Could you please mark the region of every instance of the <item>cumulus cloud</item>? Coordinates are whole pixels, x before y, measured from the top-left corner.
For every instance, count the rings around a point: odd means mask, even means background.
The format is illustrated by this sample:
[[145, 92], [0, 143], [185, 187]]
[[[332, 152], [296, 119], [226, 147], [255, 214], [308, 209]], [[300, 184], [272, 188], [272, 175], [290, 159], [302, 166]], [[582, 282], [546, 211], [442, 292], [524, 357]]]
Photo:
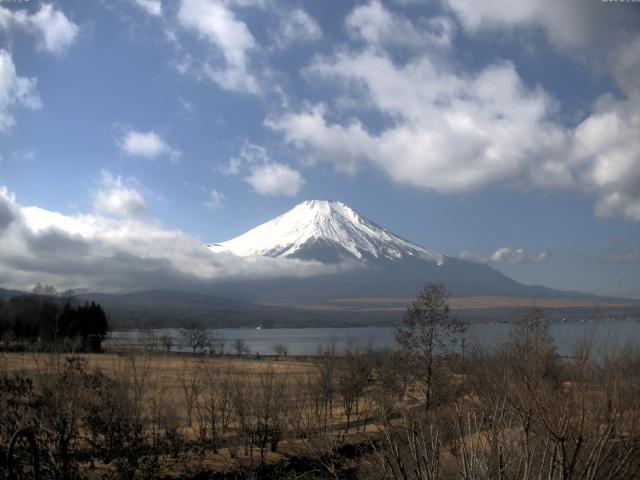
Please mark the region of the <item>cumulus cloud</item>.
[[30, 17], [30, 21], [35, 29], [38, 31], [42, 39], [41, 45], [46, 50], [58, 54], [62, 52], [72, 44], [77, 36], [79, 31], [79, 27], [65, 16], [61, 11], [57, 10], [50, 4], [43, 4], [39, 11]]
[[272, 160], [264, 147], [247, 142], [242, 146], [239, 156], [231, 158], [228, 164], [220, 167], [221, 171], [226, 175], [237, 175], [244, 174], [243, 180], [251, 186], [257, 194], [275, 196], [296, 196], [306, 181], [300, 172], [285, 164]]
[[610, 94], [606, 94], [597, 99], [590, 114], [574, 130], [575, 155], [583, 169], [582, 180], [589, 188], [597, 193], [596, 214], [601, 217], [622, 217], [632, 221], [640, 221], [640, 134], [640, 87], [637, 81], [640, 70], [640, 58], [637, 54], [640, 48], [640, 34], [617, 48], [613, 61], [614, 69], [614, 79], [625, 96], [615, 97]]
[[217, 281], [316, 275], [330, 273], [349, 266], [324, 266], [318, 263], [291, 259], [280, 259], [261, 257], [243, 258], [224, 252], [212, 252], [198, 240], [181, 231], [166, 227], [156, 220], [139, 217], [116, 218], [98, 213], [67, 215], [33, 206], [24, 206], [17, 203], [14, 195], [6, 187], [0, 187], [0, 243], [2, 247], [0, 258], [0, 284], [6, 287], [27, 288], [40, 281], [61, 288], [87, 288], [95, 290], [120, 290], [150, 288], [203, 288]]
[[548, 259], [548, 252], [541, 252], [537, 254], [527, 254], [522, 248], [514, 249], [511, 247], [503, 247], [488, 255], [484, 255], [464, 250], [460, 252], [459, 257], [464, 260], [482, 263], [498, 263], [509, 264], [532, 263], [537, 263], [542, 262]]
[[246, 24], [237, 18], [234, 12], [222, 0], [182, 0], [178, 12], [178, 21], [182, 27], [193, 32], [213, 46], [222, 57], [222, 65], [214, 65], [208, 61], [203, 68], [204, 73], [224, 89], [249, 93], [257, 93], [259, 89], [258, 82], [249, 70], [249, 54], [256, 46], [255, 40]]
[[255, 166], [251, 168], [251, 174], [243, 179], [257, 192], [262, 195], [283, 196], [296, 196], [304, 183], [304, 179], [300, 173], [286, 165], [274, 162], [270, 162], [262, 165]]
[[[540, 88], [528, 88], [521, 80], [513, 64], [506, 62], [499, 62], [474, 73], [462, 73], [445, 64], [435, 64], [429, 56], [421, 56], [404, 65], [397, 65], [384, 53], [365, 50], [361, 52], [343, 52], [332, 57], [319, 59], [307, 69], [307, 75], [337, 81], [354, 95], [362, 97], [360, 103], [368, 105], [389, 118], [388, 126], [378, 133], [369, 131], [359, 118], [339, 122], [330, 120], [323, 104], [268, 118], [266, 125], [284, 134], [285, 141], [308, 151], [319, 160], [332, 162], [341, 170], [354, 171], [359, 163], [367, 162], [383, 170], [396, 182], [446, 192], [471, 191], [508, 178], [527, 176], [531, 165], [535, 164], [538, 168], [557, 169], [552, 159], [566, 147], [567, 133], [550, 119], [554, 106], [553, 100]], [[554, 174], [553, 182], [571, 180]], [[548, 182], [550, 177], [540, 175], [535, 181]]]
[[56, 54], [60, 54], [73, 44], [79, 33], [80, 28], [61, 11], [57, 9], [51, 4], [44, 3], [37, 12], [30, 15], [26, 9], [10, 10], [0, 6], [0, 26], [7, 28], [11, 26], [23, 29], [35, 33], [39, 38], [39, 46], [44, 50]]
[[303, 10], [298, 8], [284, 14], [280, 22], [277, 30], [273, 35], [275, 47], [284, 49], [293, 44], [304, 42], [316, 41], [322, 38], [322, 30], [317, 21]]
[[[615, 33], [602, 19], [620, 15], [610, 5], [600, 18], [593, 14], [594, 3], [579, 9], [573, 0], [568, 2], [578, 18], [565, 29], [546, 14], [558, 8], [565, 13], [566, 5], [541, 8], [537, 2], [521, 2], [517, 7], [506, 9], [494, 2], [448, 1], [468, 33], [524, 25], [543, 26], [550, 40], [560, 48], [571, 49], [571, 55], [597, 58], [603, 48], [593, 46], [595, 32], [611, 34], [604, 63], [620, 91], [602, 95], [576, 127], [561, 123], [558, 102], [539, 85], [526, 85], [513, 63], [499, 60], [472, 70], [452, 61], [449, 56], [432, 55], [424, 48], [398, 59], [389, 48], [394, 40], [389, 32], [402, 31], [398, 38], [418, 46], [425, 31], [376, 1], [355, 8], [345, 21], [351, 35], [364, 41], [361, 46], [343, 47], [332, 55], [316, 57], [302, 72], [307, 81], [322, 81], [336, 88], [336, 109], [333, 102], [304, 102], [293, 107], [286, 104], [280, 112], [268, 116], [264, 125], [282, 134], [285, 142], [304, 152], [305, 161], [332, 163], [337, 170], [354, 174], [363, 164], [382, 170], [396, 183], [443, 192], [470, 192], [501, 183], [519, 187], [566, 188], [589, 192], [595, 196], [595, 213], [601, 217], [619, 217], [640, 222], [640, 103], [640, 89], [637, 79], [640, 72], [640, 37], [620, 21], [621, 32]], [[585, 38], [575, 26], [592, 20], [596, 25]], [[637, 12], [628, 17], [640, 19]]]
[[162, 16], [162, 4], [160, 0], [135, 0], [135, 4], [140, 8], [144, 10], [148, 14], [154, 16]]
[[620, 26], [633, 25], [633, 21], [637, 21], [637, 10], [633, 4], [611, 5], [607, 2], [574, 0], [565, 0], [561, 2], [550, 0], [520, 0], [506, 8], [502, 1], [450, 0], [440, 1], [455, 14], [466, 31], [473, 34], [483, 31], [501, 31], [528, 28], [541, 30], [553, 44], [562, 48], [573, 49], [591, 45], [608, 38], [607, 49], [610, 45], [611, 34], [621, 30]]
[[94, 209], [97, 213], [109, 216], [122, 217], [133, 217], [138, 216], [146, 212], [147, 208], [147, 203], [142, 193], [129, 182], [123, 180], [121, 176], [115, 176], [104, 170], [101, 174], [101, 179], [99, 187], [94, 194], [93, 201], [93, 205]]
[[599, 195], [596, 207], [597, 215], [603, 217], [622, 217], [635, 221], [640, 221], [640, 134], [640, 97], [623, 101], [615, 100], [609, 97], [601, 99], [594, 112], [579, 125], [575, 132], [576, 149], [579, 157], [588, 166], [585, 173], [585, 180]]
[[349, 34], [356, 39], [361, 39], [372, 45], [401, 45], [420, 48], [425, 48], [433, 45], [443, 47], [450, 46], [454, 30], [454, 24], [448, 17], [440, 16], [422, 20], [417, 28], [408, 18], [387, 10], [380, 1], [375, 0], [367, 4], [356, 7], [347, 17], [345, 23]]
[[174, 148], [165, 142], [155, 131], [141, 132], [132, 130], [126, 133], [119, 141], [119, 145], [122, 150], [129, 155], [133, 156], [137, 156], [150, 159], [160, 156], [167, 155], [174, 161], [179, 159], [182, 155], [181, 151]]
[[0, 132], [7, 132], [15, 123], [15, 119], [11, 111], [14, 106], [20, 106], [31, 109], [38, 109], [42, 106], [36, 90], [36, 78], [21, 77], [17, 74], [14, 62], [10, 53], [4, 49], [0, 49]]

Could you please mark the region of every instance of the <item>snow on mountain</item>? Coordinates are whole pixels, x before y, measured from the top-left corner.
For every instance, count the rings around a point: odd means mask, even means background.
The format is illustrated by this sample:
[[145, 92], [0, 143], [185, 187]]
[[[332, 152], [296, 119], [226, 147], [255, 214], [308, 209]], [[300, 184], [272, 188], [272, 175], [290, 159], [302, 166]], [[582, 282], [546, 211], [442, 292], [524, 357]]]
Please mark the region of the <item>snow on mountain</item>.
[[217, 244], [208, 244], [207, 247], [216, 252], [227, 251], [240, 256], [262, 256], [299, 258], [327, 262], [335, 262], [347, 259], [355, 259], [367, 262], [375, 262], [413, 258], [428, 260], [440, 265], [445, 261], [445, 257], [436, 251], [429, 250], [399, 237], [372, 222], [341, 202], [317, 200], [310, 200], [299, 204], [289, 211], [278, 217], [254, 228], [236, 238]]

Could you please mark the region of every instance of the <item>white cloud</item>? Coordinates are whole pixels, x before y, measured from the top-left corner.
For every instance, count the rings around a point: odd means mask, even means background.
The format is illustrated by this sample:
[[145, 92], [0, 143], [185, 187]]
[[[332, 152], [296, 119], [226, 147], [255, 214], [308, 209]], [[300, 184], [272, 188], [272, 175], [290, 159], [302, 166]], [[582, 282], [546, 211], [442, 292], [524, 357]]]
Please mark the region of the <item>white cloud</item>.
[[100, 214], [117, 217], [133, 217], [138, 216], [146, 212], [147, 208], [146, 200], [141, 192], [128, 182], [129, 184], [119, 176], [114, 176], [104, 170], [101, 174], [101, 180], [98, 190], [94, 193], [93, 200], [93, 206], [95, 211]]
[[596, 214], [601, 217], [621, 217], [640, 222], [640, 134], [640, 98], [617, 100], [608, 97], [600, 99], [592, 114], [581, 123], [575, 131], [576, 153], [585, 165], [584, 180], [587, 185], [597, 192], [599, 197], [596, 207]]
[[[472, 72], [447, 58], [421, 51], [402, 61], [394, 60], [382, 45], [389, 25], [403, 21], [379, 4], [373, 3], [355, 9], [347, 22], [368, 42], [358, 49], [343, 49], [331, 56], [317, 57], [302, 73], [310, 81], [324, 81], [337, 89], [336, 110], [329, 110], [333, 102], [311, 104], [307, 102], [296, 108], [285, 106], [282, 112], [268, 117], [264, 124], [283, 134], [284, 141], [305, 153], [305, 160], [331, 162], [337, 170], [353, 173], [364, 164], [382, 170], [396, 183], [443, 192], [469, 192], [500, 183], [517, 187], [569, 188], [593, 193], [596, 198], [596, 214], [601, 217], [621, 217], [631, 221], [640, 221], [640, 113], [640, 88], [637, 79], [640, 72], [640, 35], [627, 36], [624, 43], [614, 43], [606, 64], [620, 89], [619, 95], [605, 94], [595, 102], [590, 113], [574, 128], [559, 123], [557, 102], [540, 86], [526, 86], [512, 63], [500, 60]], [[379, 21], [355, 22], [363, 12], [375, 19], [376, 11], [380, 16]], [[381, 120], [372, 128], [367, 124], [372, 112]]]
[[4, 49], [0, 49], [0, 132], [7, 132], [15, 123], [15, 119], [10, 111], [12, 107], [19, 105], [31, 109], [38, 109], [42, 106], [36, 90], [36, 78], [20, 77], [17, 73], [11, 54]]
[[640, 85], [637, 80], [640, 73], [640, 58], [638, 54], [640, 47], [640, 34], [631, 39], [618, 47], [612, 61], [614, 78], [623, 93], [622, 97], [617, 98], [610, 94], [602, 95], [594, 104], [591, 114], [578, 125], [574, 132], [574, 154], [582, 169], [582, 182], [597, 194], [596, 214], [601, 217], [620, 217], [636, 222], [640, 221], [640, 133]]
[[361, 39], [370, 44], [379, 46], [387, 44], [415, 47], [423, 49], [432, 45], [444, 47], [450, 46], [454, 30], [454, 23], [447, 17], [443, 16], [433, 17], [427, 20], [423, 20], [418, 28], [407, 18], [390, 11], [379, 1], [373, 0], [369, 4], [357, 6], [347, 17], [345, 21], [349, 34], [355, 38]]
[[79, 32], [79, 27], [65, 16], [61, 11], [57, 10], [50, 4], [43, 4], [39, 11], [32, 15], [30, 21], [40, 34], [42, 38], [42, 45], [45, 50], [58, 54], [62, 52], [72, 44], [76, 38]]
[[162, 4], [160, 0], [134, 0], [136, 5], [142, 9], [148, 14], [154, 16], [162, 16]]
[[170, 146], [154, 131], [143, 132], [135, 131], [129, 131], [119, 140], [119, 145], [122, 150], [129, 155], [133, 156], [137, 156], [150, 159], [167, 154], [172, 160], [176, 161], [182, 156], [182, 152]]
[[60, 289], [73, 288], [88, 288], [94, 290], [123, 290], [153, 288], [202, 288], [216, 281], [272, 278], [277, 277], [301, 277], [334, 272], [349, 266], [325, 266], [317, 263], [291, 259], [237, 257], [229, 253], [214, 253], [207, 249], [202, 242], [179, 230], [167, 228], [156, 220], [134, 217], [117, 218], [95, 214], [67, 215], [33, 206], [23, 206], [17, 203], [14, 195], [6, 187], [0, 187], [0, 243], [2, 247], [0, 258], [0, 285], [11, 288], [26, 288], [38, 282], [50, 284]]
[[511, 247], [504, 247], [497, 249], [493, 254], [485, 255], [467, 251], [460, 251], [459, 258], [470, 261], [482, 263], [498, 263], [509, 264], [532, 263], [539, 263], [548, 259], [548, 252], [539, 252], [541, 253], [531, 255], [526, 253], [522, 248], [514, 249]]
[[6, 8], [0, 7], [0, 27], [7, 28], [12, 25], [34, 33], [40, 38], [40, 48], [49, 52], [56, 54], [60, 54], [73, 44], [78, 35], [80, 30], [78, 26], [72, 21], [61, 11], [57, 9], [51, 4], [43, 3], [39, 10], [35, 13], [31, 14], [25, 9], [10, 10]]
[[501, 0], [486, 0], [481, 2], [474, 0], [441, 0], [457, 17], [466, 31], [472, 34], [483, 31], [497, 31], [502, 32], [506, 30], [516, 31], [526, 27], [541, 30], [553, 44], [561, 48], [572, 49], [594, 44], [608, 38], [607, 48], [610, 48], [612, 37], [627, 22], [632, 25], [631, 17], [638, 15], [633, 4], [612, 5], [607, 2], [575, 0], [566, 0], [559, 2], [552, 0], [522, 0], [510, 3], [507, 8]]
[[208, 209], [215, 210], [221, 207], [225, 197], [221, 192], [214, 188], [212, 188], [208, 193], [208, 197], [204, 204]]
[[[531, 176], [530, 168], [554, 169], [557, 152], [566, 148], [567, 134], [551, 120], [555, 102], [540, 88], [527, 88], [510, 62], [492, 64], [477, 73], [462, 73], [445, 64], [436, 64], [426, 55], [397, 67], [386, 54], [366, 50], [359, 53], [341, 53], [332, 58], [320, 58], [306, 70], [307, 76], [337, 81], [342, 90], [349, 89], [362, 105], [371, 107], [391, 120], [379, 133], [370, 132], [358, 118], [340, 122], [330, 121], [323, 105], [271, 117], [266, 121], [267, 126], [282, 132], [287, 142], [304, 149], [317, 159], [332, 162], [341, 170], [354, 171], [359, 163], [367, 162], [383, 170], [396, 182], [443, 192], [471, 191], [507, 179]], [[537, 176], [535, 182], [549, 182], [549, 176]], [[552, 181], [571, 181], [556, 174]]]
[[616, 81], [621, 90], [630, 98], [640, 99], [640, 82], [637, 81], [640, 76], [640, 61], [638, 53], [640, 50], [640, 34], [636, 34], [635, 37], [627, 38], [615, 51], [613, 58], [613, 74]]
[[246, 141], [242, 147], [239, 156], [231, 158], [228, 164], [219, 168], [226, 175], [238, 175], [243, 172], [247, 172], [243, 180], [251, 186], [255, 192], [263, 195], [282, 196], [295, 196], [306, 182], [298, 171], [285, 164], [274, 161], [270, 158], [265, 148]]
[[240, 157], [244, 163], [249, 163], [253, 164], [263, 162], [269, 162], [269, 157], [266, 148], [262, 146], [245, 141], [241, 148]]
[[262, 195], [283, 196], [294, 196], [299, 192], [304, 182], [302, 175], [297, 171], [286, 165], [274, 162], [271, 162], [260, 165], [251, 167], [251, 174], [243, 179], [257, 192]]
[[218, 50], [224, 59], [222, 66], [205, 63], [202, 72], [224, 89], [249, 93], [257, 93], [259, 89], [258, 83], [249, 70], [249, 54], [256, 46], [255, 40], [245, 23], [237, 19], [235, 14], [222, 0], [182, 0], [178, 13], [178, 19], [182, 27], [193, 31], [206, 40]]
[[286, 48], [293, 44], [297, 44], [301, 42], [309, 42], [316, 41], [322, 38], [322, 32], [321, 28], [315, 19], [301, 9], [296, 9], [284, 14], [279, 24], [277, 32], [274, 35], [274, 42], [277, 48]]

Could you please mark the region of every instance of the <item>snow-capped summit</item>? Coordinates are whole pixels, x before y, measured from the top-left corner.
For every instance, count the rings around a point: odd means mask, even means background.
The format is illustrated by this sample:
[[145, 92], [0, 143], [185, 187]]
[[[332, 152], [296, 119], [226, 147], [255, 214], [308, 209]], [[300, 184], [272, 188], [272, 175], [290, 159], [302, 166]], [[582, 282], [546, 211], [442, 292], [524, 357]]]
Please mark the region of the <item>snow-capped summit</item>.
[[299, 204], [289, 211], [278, 217], [254, 228], [237, 237], [222, 243], [206, 245], [213, 251], [228, 251], [240, 256], [254, 256], [289, 257], [332, 263], [347, 259], [355, 259], [367, 262], [374, 262], [415, 258], [432, 261], [440, 265], [446, 258], [439, 253], [422, 247], [397, 236], [367, 219], [342, 202], [319, 200], [309, 200]]

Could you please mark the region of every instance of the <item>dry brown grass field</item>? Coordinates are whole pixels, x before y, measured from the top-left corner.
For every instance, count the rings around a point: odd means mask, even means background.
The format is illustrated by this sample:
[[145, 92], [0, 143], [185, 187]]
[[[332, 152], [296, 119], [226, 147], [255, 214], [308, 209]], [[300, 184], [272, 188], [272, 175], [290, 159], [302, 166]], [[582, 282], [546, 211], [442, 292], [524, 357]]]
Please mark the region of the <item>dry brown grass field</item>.
[[[157, 467], [164, 477], [180, 478], [198, 471], [228, 472], [261, 464], [275, 464], [287, 458], [310, 455], [322, 456], [324, 448], [333, 448], [333, 434], [343, 442], [356, 442], [369, 439], [380, 427], [370, 419], [374, 414], [368, 401], [359, 398], [355, 402], [368, 407], [348, 419], [338, 398], [331, 399], [328, 408], [315, 402], [322, 393], [313, 390], [322, 360], [316, 357], [264, 357], [230, 355], [222, 356], [146, 353], [137, 348], [116, 353], [84, 354], [9, 352], [0, 354], [0, 371], [9, 377], [19, 376], [33, 379], [37, 388], [48, 383], [50, 379], [65, 376], [71, 358], [80, 363], [88, 375], [104, 375], [129, 390], [135, 404], [140, 396], [139, 416], [145, 427], [145, 438], [153, 444], [158, 431], [172, 424], [183, 443], [193, 445], [211, 442], [212, 432], [203, 432], [213, 414], [220, 423], [220, 412], [212, 412], [207, 404], [228, 401], [228, 426], [220, 428], [216, 435], [217, 448], [190, 448], [178, 455], [157, 455]], [[273, 383], [266, 394], [274, 397], [266, 400], [272, 404], [248, 407], [255, 416], [280, 415], [280, 428], [287, 430], [278, 443], [278, 452], [263, 447], [263, 452], [255, 445], [245, 448], [238, 447], [244, 442], [240, 437], [246, 434], [246, 428], [231, 410], [232, 397], [235, 389], [244, 389], [238, 394], [253, 398], [257, 404], [264, 400], [257, 391], [265, 393], [265, 380]], [[88, 478], [110, 478], [118, 475], [111, 464], [98, 461], [78, 465], [80, 474]], [[318, 430], [318, 438], [312, 442], [297, 437], [306, 436], [309, 430]], [[297, 409], [298, 424], [294, 427], [286, 417]], [[227, 399], [214, 398], [208, 395], [224, 395]], [[350, 431], [346, 430], [345, 423], [350, 420]], [[217, 390], [210, 393], [208, 387]]]
[[[171, 390], [178, 388], [178, 380], [185, 367], [196, 366], [223, 368], [227, 366], [231, 367], [234, 375], [246, 377], [265, 372], [268, 368], [291, 381], [301, 375], [309, 374], [314, 364], [306, 357], [292, 357], [275, 360], [275, 356], [266, 356], [256, 360], [256, 356], [240, 357], [234, 355], [227, 355], [223, 357], [214, 357], [203, 355], [182, 355], [144, 354], [133, 350], [129, 353], [110, 353], [78, 354], [78, 356], [87, 362], [88, 369], [92, 371], [100, 371], [110, 376], [118, 376], [126, 374], [130, 367], [132, 359], [143, 361], [147, 359], [150, 363], [148, 374], [152, 376], [159, 376], [165, 387]], [[21, 352], [3, 352], [0, 356], [4, 371], [10, 373], [24, 373], [30, 375], [36, 375], [40, 371], [58, 368], [70, 354], [35, 353]]]
[[[232, 382], [240, 381], [255, 383], [260, 375], [269, 370], [286, 381], [292, 383], [310, 373], [311, 365], [307, 362], [295, 360], [275, 360], [271, 358], [257, 359], [252, 357], [240, 359], [236, 356], [218, 357], [174, 355], [145, 355], [134, 351], [129, 353], [109, 354], [80, 354], [76, 356], [86, 361], [87, 370], [91, 372], [100, 372], [111, 378], [127, 379], [136, 375], [133, 365], [142, 370], [140, 374], [151, 384], [150, 388], [161, 392], [164, 402], [180, 414], [179, 423], [184, 424], [186, 420], [180, 413], [186, 412], [185, 399], [181, 378], [186, 370], [197, 368], [231, 369]], [[220, 448], [217, 453], [208, 452], [204, 454], [188, 453], [184, 455], [177, 461], [172, 461], [166, 458], [161, 459], [160, 469], [164, 476], [179, 478], [189, 472], [206, 471], [227, 472], [240, 465], [250, 465], [253, 461], [243, 449], [231, 456], [228, 448]], [[65, 354], [31, 353], [0, 353], [0, 363], [7, 374], [20, 374], [36, 379], [61, 371], [69, 355]], [[95, 461], [91, 468], [84, 464], [82, 474], [91, 478], [111, 478], [114, 474], [113, 468]], [[294, 454], [299, 451], [294, 442], [290, 445], [285, 442], [280, 453], [268, 452], [266, 462], [278, 462], [287, 454]], [[197, 437], [196, 426], [190, 428], [186, 426], [180, 429], [186, 440], [194, 441]], [[150, 394], [145, 400], [145, 409], [152, 410], [154, 399]], [[229, 431], [226, 437], [232, 436]]]
[[[409, 308], [406, 319], [396, 330], [397, 350], [361, 349], [355, 345], [340, 355], [331, 349], [315, 357], [162, 354], [156, 341], [145, 346], [119, 345], [119, 351], [96, 354], [48, 353], [0, 353], [0, 458], [12, 458], [27, 479], [34, 463], [24, 441], [11, 453], [6, 446], [14, 432], [28, 427], [37, 446], [43, 479], [230, 478], [462, 480], [519, 479], [577, 480], [632, 479], [640, 477], [640, 351], [635, 344], [608, 352], [595, 349], [586, 338], [569, 357], [560, 358], [550, 335], [549, 324], [537, 309], [522, 323], [514, 327], [506, 342], [491, 349], [467, 348], [465, 355], [448, 343], [451, 334], [464, 335], [459, 323], [449, 318], [446, 303], [437, 288], [428, 290]], [[7, 474], [8, 463], [1, 463], [2, 475]]]

